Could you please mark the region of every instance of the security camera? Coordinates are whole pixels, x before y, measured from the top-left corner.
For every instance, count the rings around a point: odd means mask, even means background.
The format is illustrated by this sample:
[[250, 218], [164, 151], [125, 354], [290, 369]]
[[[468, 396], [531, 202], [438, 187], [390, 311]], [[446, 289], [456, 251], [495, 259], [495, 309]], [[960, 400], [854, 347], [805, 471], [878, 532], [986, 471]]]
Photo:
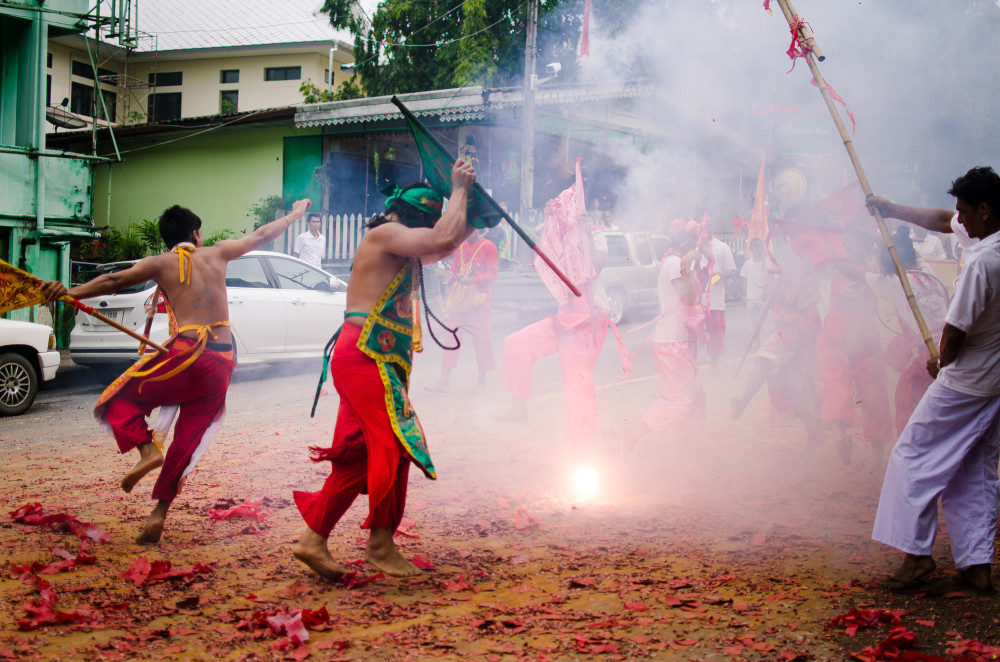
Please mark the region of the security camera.
[[545, 66], [545, 70], [547, 74], [552, 75], [556, 75], [561, 71], [562, 67], [561, 63], [557, 62], [553, 62], [555, 63], [550, 63]]

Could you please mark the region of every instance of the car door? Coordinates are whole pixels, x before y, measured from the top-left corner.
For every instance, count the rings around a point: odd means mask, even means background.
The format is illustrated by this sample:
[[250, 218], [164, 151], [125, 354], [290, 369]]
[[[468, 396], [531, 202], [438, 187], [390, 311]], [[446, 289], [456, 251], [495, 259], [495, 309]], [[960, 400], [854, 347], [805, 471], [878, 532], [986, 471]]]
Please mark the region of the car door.
[[638, 271], [638, 289], [636, 299], [636, 303], [641, 306], [646, 306], [658, 301], [657, 287], [658, 283], [658, 265], [654, 255], [653, 247], [648, 237], [642, 234], [633, 235], [634, 242], [636, 267]]
[[280, 290], [275, 286], [259, 256], [247, 255], [228, 262], [226, 274], [227, 294], [231, 326], [237, 339], [238, 361], [264, 360], [265, 355], [281, 354], [285, 349], [286, 322], [285, 300]]
[[266, 259], [277, 281], [286, 306], [287, 328], [285, 341], [286, 351], [292, 353], [320, 354], [334, 332], [342, 324], [347, 295], [331, 286], [331, 275], [296, 259], [269, 254]]

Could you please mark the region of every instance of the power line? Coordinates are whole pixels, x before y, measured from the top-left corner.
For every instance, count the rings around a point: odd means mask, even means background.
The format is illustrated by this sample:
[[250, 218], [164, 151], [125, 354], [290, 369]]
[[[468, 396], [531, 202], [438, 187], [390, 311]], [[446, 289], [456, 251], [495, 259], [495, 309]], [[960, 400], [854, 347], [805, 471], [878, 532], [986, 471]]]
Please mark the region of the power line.
[[[443, 42], [430, 44], [418, 44], [386, 43], [376, 42], [376, 44], [385, 48], [426, 48], [446, 46], [475, 36], [490, 29], [509, 18], [509, 11], [508, 14], [491, 24], [471, 34]], [[449, 14], [464, 4], [464, 2], [449, 10], [412, 34], [415, 35], [428, 27], [435, 22], [442, 19]], [[361, 66], [378, 58], [380, 54], [376, 54], [359, 63], [354, 63], [353, 67]], [[520, 10], [526, 5], [522, 3], [515, 9]]]

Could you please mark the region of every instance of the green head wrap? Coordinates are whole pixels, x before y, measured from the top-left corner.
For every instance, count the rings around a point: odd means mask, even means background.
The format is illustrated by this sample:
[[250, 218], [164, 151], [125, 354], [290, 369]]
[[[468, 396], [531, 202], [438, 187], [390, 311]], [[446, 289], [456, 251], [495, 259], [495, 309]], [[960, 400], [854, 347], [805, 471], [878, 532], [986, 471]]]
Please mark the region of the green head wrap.
[[[418, 210], [438, 218], [442, 215], [443, 196], [432, 188], [418, 187], [404, 190], [397, 184], [393, 183], [383, 188], [380, 192], [388, 197], [385, 201], [385, 208], [388, 212], [393, 203], [397, 200], [404, 202]], [[404, 219], [404, 224], [411, 225], [413, 224]]]

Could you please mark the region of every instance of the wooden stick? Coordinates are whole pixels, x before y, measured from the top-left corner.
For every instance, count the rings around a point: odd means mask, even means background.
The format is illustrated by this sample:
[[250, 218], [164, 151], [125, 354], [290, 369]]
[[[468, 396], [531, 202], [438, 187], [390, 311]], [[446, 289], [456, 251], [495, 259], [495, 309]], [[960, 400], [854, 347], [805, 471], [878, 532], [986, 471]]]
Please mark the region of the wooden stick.
[[[837, 128], [867, 200], [874, 196], [856, 152], [851, 139], [835, 105], [825, 81], [812, 54], [819, 51], [815, 48], [815, 40], [797, 17], [790, 0], [777, 0], [790, 26], [798, 24], [800, 36], [805, 42], [807, 46], [805, 57], [807, 63]], [[938, 350], [917, 303], [903, 266], [884, 220], [879, 210], [874, 207], [873, 214], [880, 233], [888, 249], [907, 300], [932, 361], [939, 358]]]
[[166, 354], [168, 350], [160, 345], [153, 342], [139, 333], [120, 324], [98, 312], [93, 308], [73, 298], [68, 295], [64, 295], [60, 300], [96, 318], [118, 330], [123, 332], [136, 339], [140, 342], [152, 347], [162, 354]]

